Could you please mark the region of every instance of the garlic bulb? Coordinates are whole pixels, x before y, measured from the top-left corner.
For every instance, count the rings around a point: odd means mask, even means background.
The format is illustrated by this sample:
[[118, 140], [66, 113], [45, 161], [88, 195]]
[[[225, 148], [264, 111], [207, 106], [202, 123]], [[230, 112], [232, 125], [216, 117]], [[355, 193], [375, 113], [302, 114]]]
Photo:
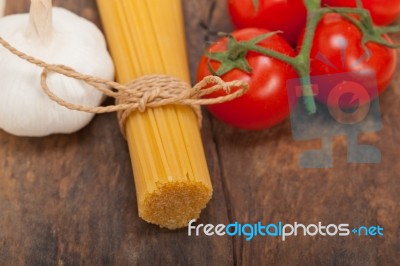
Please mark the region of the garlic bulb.
[[[92, 23], [62, 8], [51, 8], [51, 0], [32, 0], [30, 14], [19, 14], [4, 17], [0, 19], [0, 35], [18, 50], [51, 64], [63, 64], [85, 74], [112, 80], [114, 76], [114, 69], [112, 61], [107, 49], [104, 37], [98, 28]], [[40, 76], [42, 69], [19, 58], [0, 46], [0, 128], [12, 134], [20, 136], [43, 136], [56, 133], [73, 133], [88, 124], [94, 115], [82, 112], [72, 111], [53, 102], [43, 93], [40, 84]], [[104, 98], [101, 93], [82, 82], [50, 72], [47, 81], [49, 88], [57, 95], [69, 102], [82, 105], [93, 106], [99, 106]]]

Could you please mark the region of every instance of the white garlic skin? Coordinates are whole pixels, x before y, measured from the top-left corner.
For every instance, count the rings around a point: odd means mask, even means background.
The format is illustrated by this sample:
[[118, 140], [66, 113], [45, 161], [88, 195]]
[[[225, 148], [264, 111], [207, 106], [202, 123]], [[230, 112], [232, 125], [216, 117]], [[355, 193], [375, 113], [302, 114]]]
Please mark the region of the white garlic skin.
[[[94, 115], [88, 113], [70, 110], [50, 100], [42, 90], [40, 84], [40, 77], [42, 69], [21, 59], [0, 46], [0, 128], [14, 135], [38, 137], [58, 133], [71, 133], [79, 130], [88, 124]], [[98, 77], [112, 81], [114, 77], [114, 68], [112, 60], [107, 50], [105, 39], [102, 33], [93, 23], [74, 14], [66, 9], [53, 7], [53, 24], [52, 41], [44, 47], [37, 39], [28, 39], [26, 31], [29, 21], [29, 14], [19, 14], [4, 17], [0, 19], [0, 36], [20, 51], [51, 64], [62, 64], [70, 67], [81, 73]], [[99, 106], [104, 99], [102, 93], [82, 82], [54, 73], [50, 73], [47, 80], [49, 88], [57, 95], [68, 102], [80, 105], [91, 106]]]

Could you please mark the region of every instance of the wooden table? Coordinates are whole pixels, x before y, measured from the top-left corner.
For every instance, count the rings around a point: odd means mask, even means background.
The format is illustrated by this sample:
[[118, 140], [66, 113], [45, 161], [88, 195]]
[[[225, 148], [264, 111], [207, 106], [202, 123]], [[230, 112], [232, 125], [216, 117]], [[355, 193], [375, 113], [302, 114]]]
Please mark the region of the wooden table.
[[[298, 166], [298, 158], [303, 150], [318, 147], [318, 142], [297, 142], [292, 139], [289, 121], [269, 130], [258, 132], [247, 132], [233, 129], [211, 118], [206, 111], [202, 132], [205, 149], [214, 187], [214, 196], [198, 222], [217, 224], [238, 221], [243, 223], [300, 222], [307, 224], [321, 222], [325, 224], [378, 225], [384, 227], [384, 237], [359, 237], [352, 235], [348, 237], [292, 237], [284, 241], [277, 237], [255, 237], [251, 242], [242, 237], [225, 237], [188, 236], [186, 229], [170, 231], [145, 223], [138, 217], [132, 173], [127, 145], [120, 134], [115, 114], [99, 115], [83, 130], [73, 135], [57, 135], [44, 138], [18, 138], [0, 131], [0, 265], [107, 265], [111, 264], [124, 265], [138, 264], [143, 265], [229, 265], [233, 264], [258, 265], [399, 265], [400, 243], [400, 186], [399, 182], [400, 112], [400, 78], [396, 76], [392, 86], [381, 98], [383, 128], [380, 132], [363, 134], [360, 141], [377, 146], [382, 152], [382, 162], [378, 164], [347, 164], [346, 159], [346, 137], [334, 138], [334, 166], [330, 169], [303, 169]], [[205, 40], [212, 38], [212, 31], [227, 31], [231, 29], [224, 0], [188, 0], [184, 2], [191, 73], [195, 77], [196, 67]], [[63, 6], [101, 26], [95, 0], [55, 0], [54, 5]], [[28, 11], [29, 0], [8, 1], [7, 13]]]

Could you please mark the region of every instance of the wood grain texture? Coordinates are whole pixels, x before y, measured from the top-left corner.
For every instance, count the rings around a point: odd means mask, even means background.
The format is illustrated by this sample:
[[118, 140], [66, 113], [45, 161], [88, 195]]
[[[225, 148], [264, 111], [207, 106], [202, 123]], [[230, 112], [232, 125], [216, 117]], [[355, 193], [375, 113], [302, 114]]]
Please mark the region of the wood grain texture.
[[[250, 242], [240, 237], [189, 237], [186, 230], [169, 231], [147, 224], [138, 218], [135, 193], [127, 145], [120, 135], [115, 115], [111, 114], [97, 116], [88, 127], [73, 135], [56, 135], [44, 138], [19, 138], [0, 131], [0, 265], [11, 265], [222, 265], [399, 265], [400, 241], [400, 202], [399, 165], [400, 125], [398, 121], [400, 100], [400, 79], [397, 75], [392, 86], [381, 98], [383, 131], [363, 135], [360, 140], [377, 146], [382, 152], [382, 162], [377, 165], [346, 164], [346, 137], [339, 137], [334, 140], [334, 168], [322, 170], [298, 168], [297, 160], [302, 151], [318, 146], [317, 142], [296, 142], [291, 138], [289, 121], [272, 129], [259, 132], [246, 132], [233, 129], [211, 118], [204, 112], [205, 119], [202, 131], [206, 154], [214, 187], [214, 196], [198, 222], [218, 224], [237, 221], [245, 223], [267, 222], [338, 223], [348, 223], [352, 225], [382, 225], [386, 236], [380, 238], [338, 237], [295, 237], [283, 242], [279, 238], [257, 237]], [[213, 39], [213, 31], [231, 31], [224, 0], [188, 0], [184, 2], [190, 69], [194, 80], [197, 64], [205, 41]], [[95, 0], [54, 1], [54, 5], [64, 7], [89, 19], [101, 27]], [[29, 8], [29, 0], [8, 1], [6, 13], [26, 12]]]

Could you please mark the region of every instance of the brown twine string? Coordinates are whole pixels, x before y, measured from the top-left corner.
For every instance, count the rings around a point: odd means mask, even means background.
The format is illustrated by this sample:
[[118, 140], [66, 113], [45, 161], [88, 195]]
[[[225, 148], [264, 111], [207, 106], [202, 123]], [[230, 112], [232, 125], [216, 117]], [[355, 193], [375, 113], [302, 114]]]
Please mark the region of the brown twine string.
[[[144, 112], [147, 108], [151, 108], [174, 104], [183, 105], [187, 105], [193, 108], [198, 118], [200, 127], [202, 118], [200, 105], [207, 105], [227, 102], [239, 97], [246, 93], [248, 89], [248, 82], [237, 80], [229, 82], [225, 82], [220, 78], [216, 76], [208, 76], [199, 82], [192, 88], [188, 83], [173, 77], [166, 75], [148, 75], [140, 77], [126, 84], [123, 84], [88, 75], [82, 74], [67, 66], [56, 64], [49, 64], [41, 60], [28, 55], [18, 50], [0, 36], [0, 44], [13, 54], [26, 61], [44, 69], [41, 74], [41, 87], [45, 94], [54, 102], [71, 110], [81, 111], [96, 114], [114, 112], [118, 112], [118, 118], [121, 131], [125, 138], [125, 126], [126, 120], [131, 112], [136, 111]], [[49, 88], [47, 84], [47, 77], [50, 72], [57, 73], [83, 82], [91, 86], [100, 91], [107, 96], [112, 97], [116, 99], [116, 104], [107, 106], [91, 107], [73, 104], [66, 101], [54, 94]], [[202, 99], [202, 97], [220, 90], [224, 90], [227, 94], [216, 98]], [[240, 88], [231, 93], [231, 88]]]

